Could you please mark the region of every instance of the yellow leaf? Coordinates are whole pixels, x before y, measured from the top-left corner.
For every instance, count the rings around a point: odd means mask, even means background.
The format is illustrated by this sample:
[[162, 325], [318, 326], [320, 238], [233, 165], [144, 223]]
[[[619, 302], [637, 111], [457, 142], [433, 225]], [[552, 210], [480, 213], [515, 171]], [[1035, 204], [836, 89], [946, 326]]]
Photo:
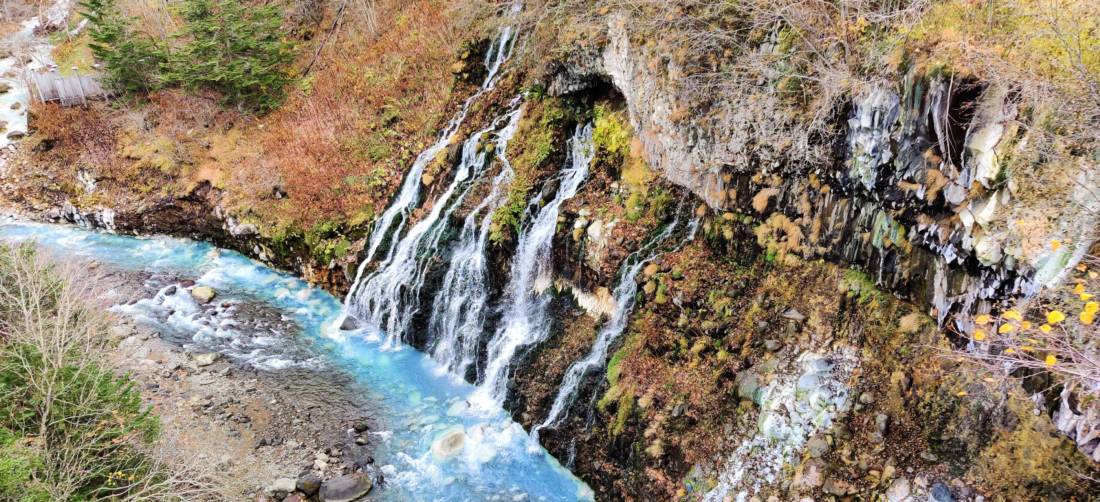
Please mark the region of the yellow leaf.
[[979, 329], [974, 331], [973, 335], [973, 339], [977, 341], [982, 341], [986, 338], [986, 334], [983, 330]]
[[991, 319], [989, 315], [987, 314], [980, 314], [982, 315], [978, 315], [975, 319], [975, 323], [979, 325], [985, 325], [989, 323]]
[[964, 397], [968, 395], [969, 394], [965, 391], [958, 391], [956, 394], [956, 396], [960, 397]]
[[1047, 313], [1047, 323], [1051, 325], [1057, 324], [1065, 320], [1065, 315], [1063, 312], [1056, 310]]
[[1048, 324], [1044, 324], [1039, 327], [1039, 329], [1044, 333], [1050, 333], [1051, 329], [1052, 329], [1050, 325]]
[[1011, 348], [1008, 348], [1004, 350], [1004, 354], [1013, 354], [1016, 352], [1015, 349]]
[[1088, 301], [1084, 307], [1084, 311], [1088, 312], [1095, 313], [1100, 309], [1100, 305], [1095, 301]]
[[1097, 279], [1100, 275], [1095, 271], [1089, 271], [1088, 274], [1089, 278], [1092, 279]]
[[1014, 325], [1006, 323], [1001, 325], [998, 329], [998, 333], [1003, 334], [1012, 333], [1016, 329]]
[[1086, 301], [1084, 300], [1089, 300], [1094, 297], [1094, 295], [1089, 293], [1081, 293], [1079, 296], [1081, 300]]
[[1052, 354], [1048, 354], [1045, 359], [1045, 364], [1048, 366], [1053, 366], [1058, 363], [1057, 362], [1057, 357]]
[[1079, 315], [1079, 319], [1082, 324], [1088, 325], [1092, 325], [1095, 320], [1095, 312], [1083, 312]]
[[1024, 345], [1020, 347], [1020, 350], [1026, 352], [1034, 352], [1035, 348], [1029, 345]]
[[1060, 240], [1055, 239], [1050, 242], [1051, 247], [1052, 251], [1056, 251], [1060, 248], [1062, 244]]
[[1084, 285], [1083, 283], [1077, 283], [1073, 291], [1075, 295], [1076, 294], [1079, 295], [1084, 293], [1085, 292]]
[[1031, 329], [1032, 325], [1033, 324], [1029, 321], [1025, 320], [1021, 323], [1021, 328], [1025, 330]]
[[1003, 318], [1018, 321], [1022, 320], [1022, 317], [1020, 313], [1014, 310], [1007, 310], [1002, 315]]

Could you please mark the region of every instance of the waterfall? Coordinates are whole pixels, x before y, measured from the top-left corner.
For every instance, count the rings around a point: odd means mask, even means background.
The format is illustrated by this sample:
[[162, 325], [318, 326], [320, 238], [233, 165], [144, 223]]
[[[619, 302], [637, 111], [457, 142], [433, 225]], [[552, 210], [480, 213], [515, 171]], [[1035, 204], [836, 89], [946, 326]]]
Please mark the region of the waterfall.
[[[494, 120], [492, 125], [474, 134], [463, 144], [461, 162], [450, 185], [434, 202], [429, 214], [412, 226], [402, 239], [397, 241], [377, 270], [362, 280], [349, 297], [348, 305], [372, 333], [385, 332], [387, 346], [394, 347], [401, 343], [414, 315], [418, 312], [420, 292], [428, 269], [427, 265], [437, 248], [450, 217], [472, 186], [472, 182], [488, 164], [488, 156], [480, 144], [483, 136], [493, 130], [506, 118], [514, 126], [516, 111]], [[507, 142], [516, 127], [501, 129], [498, 140]], [[453, 203], [452, 200], [463, 185], [464, 189]]]
[[542, 292], [550, 284], [552, 242], [561, 205], [576, 194], [581, 184], [587, 177], [594, 152], [592, 141], [592, 124], [583, 127], [578, 126], [570, 143], [571, 166], [561, 173], [561, 181], [554, 198], [539, 209], [543, 197], [540, 193], [529, 202], [528, 211], [538, 210], [537, 214], [524, 229], [519, 237], [504, 298], [505, 309], [500, 326], [488, 344], [488, 356], [483, 380], [474, 396], [479, 405], [492, 409], [499, 408], [506, 395], [507, 373], [518, 349], [541, 341], [548, 333], [549, 328], [546, 313], [550, 298]]
[[[484, 64], [487, 70], [487, 74], [479, 90], [465, 101], [459, 110], [444, 129], [437, 141], [419, 154], [408, 172], [397, 196], [376, 222], [367, 242], [367, 251], [359, 265], [355, 279], [345, 301], [345, 317], [352, 299], [359, 287], [369, 263], [373, 260], [383, 243], [392, 235], [386, 258], [392, 256], [398, 246], [397, 239], [406, 224], [413, 209], [418, 205], [423, 172], [430, 162], [449, 145], [466, 118], [472, 104], [494, 88], [503, 63], [511, 54], [515, 44], [516, 37], [513, 26], [506, 26], [501, 28], [496, 40], [487, 52]], [[511, 11], [513, 16], [521, 9], [520, 2], [514, 2]], [[395, 219], [398, 223], [394, 229]]]
[[[555, 426], [575, 400], [580, 384], [588, 373], [604, 365], [610, 348], [618, 339], [625, 329], [635, 304], [637, 289], [636, 277], [645, 266], [663, 252], [659, 247], [679, 226], [680, 219], [678, 210], [676, 219], [640, 248], [625, 259], [619, 271], [619, 281], [613, 293], [616, 306], [610, 319], [599, 332], [593, 346], [585, 357], [571, 365], [566, 372], [547, 418], [532, 429], [531, 435], [537, 442], [539, 433], [543, 428]], [[676, 248], [680, 247], [694, 239], [699, 220], [695, 219], [689, 225], [686, 236]]]
[[489, 297], [486, 250], [492, 219], [493, 210], [503, 202], [503, 185], [512, 179], [514, 173], [506, 156], [507, 143], [515, 131], [522, 114], [522, 108], [512, 113], [509, 123], [500, 134], [495, 151], [502, 165], [500, 172], [492, 181], [492, 187], [488, 196], [466, 216], [440, 290], [434, 301], [432, 314], [429, 324], [429, 339], [433, 341], [432, 357], [450, 373], [462, 377], [476, 358], [478, 342], [483, 331]]

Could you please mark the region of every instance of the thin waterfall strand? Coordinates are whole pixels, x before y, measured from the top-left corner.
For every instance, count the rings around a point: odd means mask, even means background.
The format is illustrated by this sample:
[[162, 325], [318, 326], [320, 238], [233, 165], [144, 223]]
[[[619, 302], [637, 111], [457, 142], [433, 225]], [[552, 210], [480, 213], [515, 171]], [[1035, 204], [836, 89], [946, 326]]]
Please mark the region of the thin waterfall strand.
[[508, 141], [514, 133], [522, 114], [522, 108], [511, 115], [509, 123], [500, 134], [495, 150], [501, 165], [501, 171], [494, 177], [489, 195], [467, 215], [465, 219], [440, 290], [434, 301], [432, 317], [429, 323], [429, 337], [435, 345], [431, 355], [451, 374], [463, 377], [476, 358], [478, 342], [483, 332], [490, 292], [488, 282], [487, 244], [491, 226], [493, 211], [504, 201], [502, 187], [512, 179], [514, 174], [506, 155]]
[[[477, 177], [487, 164], [487, 154], [479, 148], [482, 137], [498, 125], [508, 115], [497, 120], [493, 125], [474, 134], [463, 145], [461, 163], [451, 184], [434, 202], [429, 214], [412, 226], [408, 232], [394, 247], [392, 252], [376, 271], [366, 278], [356, 291], [349, 305], [372, 334], [385, 333], [387, 346], [396, 347], [402, 342], [413, 317], [419, 309], [419, 298], [428, 267], [425, 257], [437, 248], [451, 215], [457, 208], [471, 187], [471, 181]], [[451, 202], [456, 193], [464, 185], [465, 189], [455, 202]], [[501, 132], [512, 134], [513, 129]]]
[[[479, 90], [465, 101], [456, 115], [450, 120], [437, 141], [419, 154], [407, 174], [398, 195], [375, 224], [367, 243], [367, 252], [359, 266], [355, 278], [345, 300], [345, 317], [349, 314], [348, 309], [351, 305], [351, 301], [361, 284], [367, 268], [388, 236], [393, 235], [386, 257], [391, 258], [398, 244], [396, 237], [400, 235], [413, 209], [417, 206], [420, 196], [421, 178], [426, 167], [451, 142], [454, 135], [462, 125], [473, 103], [494, 88], [503, 62], [509, 58], [515, 45], [516, 35], [513, 27], [506, 26], [501, 28], [496, 41], [487, 53], [484, 64], [488, 72]], [[513, 16], [521, 7], [520, 2], [514, 2], [512, 9]], [[399, 220], [397, 227], [393, 229], [395, 220]]]
[[[676, 219], [664, 228], [640, 249], [631, 254], [624, 262], [619, 274], [619, 282], [613, 294], [616, 304], [615, 309], [610, 319], [600, 331], [594, 344], [586, 356], [569, 367], [564, 377], [547, 418], [532, 429], [532, 436], [537, 442], [539, 433], [544, 428], [555, 426], [575, 400], [580, 383], [589, 372], [601, 367], [605, 364], [609, 349], [623, 333], [634, 307], [637, 290], [636, 276], [647, 264], [662, 253], [661, 245], [676, 229], [680, 224], [679, 214]], [[688, 234], [677, 248], [694, 239], [695, 230], [698, 226], [698, 220], [693, 220], [689, 225]]]
[[[509, 369], [518, 349], [542, 341], [550, 330], [546, 312], [550, 298], [536, 286], [550, 283], [552, 240], [556, 230], [559, 211], [563, 203], [574, 196], [588, 175], [594, 151], [592, 140], [592, 124], [582, 126], [578, 126], [570, 143], [570, 167], [561, 172], [561, 182], [553, 199], [541, 207], [519, 237], [504, 298], [506, 307], [499, 327], [488, 345], [488, 356], [483, 380], [473, 397], [479, 406], [489, 409], [498, 409], [505, 399]], [[542, 198], [541, 194], [534, 197], [528, 206], [528, 212], [538, 208]]]

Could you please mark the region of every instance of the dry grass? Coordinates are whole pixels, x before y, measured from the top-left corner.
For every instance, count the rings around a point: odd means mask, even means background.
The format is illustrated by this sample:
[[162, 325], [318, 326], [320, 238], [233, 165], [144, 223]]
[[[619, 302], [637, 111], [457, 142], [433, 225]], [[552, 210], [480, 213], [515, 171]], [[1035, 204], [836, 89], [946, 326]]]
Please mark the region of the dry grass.
[[[289, 197], [275, 210], [276, 219], [293, 221], [306, 228], [328, 219], [344, 219], [379, 206], [399, 182], [408, 164], [434, 137], [435, 131], [451, 107], [453, 79], [448, 77], [455, 50], [464, 34], [457, 32], [450, 18], [450, 3], [436, 0], [418, 0], [410, 2], [376, 1], [372, 7], [335, 24], [336, 28], [305, 81], [280, 110], [270, 115], [252, 133], [262, 153], [251, 168], [274, 174]], [[256, 207], [264, 204], [262, 197], [270, 197], [270, 190], [254, 191], [249, 186], [232, 184], [227, 188], [240, 196], [241, 203]], [[380, 28], [378, 22], [389, 22]]]

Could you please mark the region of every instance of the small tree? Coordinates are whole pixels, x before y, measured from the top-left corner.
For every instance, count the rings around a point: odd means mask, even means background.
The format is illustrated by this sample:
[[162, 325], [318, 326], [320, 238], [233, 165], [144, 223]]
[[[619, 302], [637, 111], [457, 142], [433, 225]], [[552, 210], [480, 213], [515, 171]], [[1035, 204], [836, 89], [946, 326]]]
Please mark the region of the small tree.
[[222, 93], [228, 102], [262, 112], [270, 111], [281, 103], [285, 96], [285, 86], [291, 80], [286, 69], [294, 60], [293, 45], [284, 38], [282, 28], [282, 16], [275, 6], [246, 7], [238, 0], [187, 0], [183, 10], [186, 26], [184, 36], [186, 43], [172, 59], [172, 78], [187, 88], [208, 88]]
[[83, 9], [82, 15], [89, 20], [89, 35], [92, 41], [89, 45], [96, 59], [103, 64], [108, 85], [118, 91], [125, 93], [148, 92], [159, 87], [162, 83], [160, 76], [165, 60], [165, 52], [151, 38], [132, 29], [131, 22], [116, 5], [115, 0], [84, 0], [80, 4]]

